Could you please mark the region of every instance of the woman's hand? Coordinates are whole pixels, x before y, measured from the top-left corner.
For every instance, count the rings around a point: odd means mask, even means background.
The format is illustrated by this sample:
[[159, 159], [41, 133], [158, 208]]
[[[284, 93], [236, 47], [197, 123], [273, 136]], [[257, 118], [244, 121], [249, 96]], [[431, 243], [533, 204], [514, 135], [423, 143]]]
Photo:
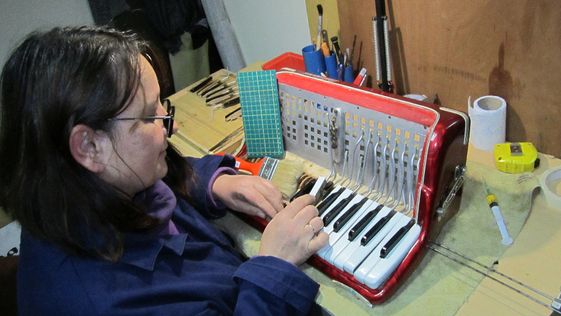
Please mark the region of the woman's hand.
[[215, 198], [219, 199], [226, 207], [239, 212], [264, 218], [268, 217], [272, 218], [283, 209], [282, 194], [271, 182], [260, 177], [245, 175], [221, 175], [215, 181], [212, 188], [212, 192]]
[[288, 205], [271, 220], [263, 232], [259, 253], [259, 255], [270, 256], [274, 256], [283, 259], [296, 265], [300, 265], [312, 255], [327, 244], [328, 240], [328, 235], [324, 232], [320, 230], [324, 227], [322, 219], [318, 217], [318, 209], [313, 205], [315, 198], [310, 195], [303, 195]]

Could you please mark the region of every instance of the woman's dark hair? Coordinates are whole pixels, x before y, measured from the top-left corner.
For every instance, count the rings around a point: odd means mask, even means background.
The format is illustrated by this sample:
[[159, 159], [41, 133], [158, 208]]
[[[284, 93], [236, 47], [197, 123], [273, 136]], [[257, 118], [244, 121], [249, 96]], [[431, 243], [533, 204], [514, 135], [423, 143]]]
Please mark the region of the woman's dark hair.
[[[84, 124], [95, 130], [102, 130], [111, 135], [112, 123], [108, 119], [114, 117], [126, 108], [139, 85], [140, 71], [139, 57], [148, 51], [148, 46], [134, 35], [100, 27], [78, 27], [74, 28], [56, 28], [49, 31], [32, 33], [19, 45], [5, 64], [1, 78], [0, 172], [0, 204], [20, 222], [23, 228], [35, 236], [49, 241], [73, 253], [97, 256], [113, 260], [118, 259], [122, 253], [121, 232], [148, 230], [156, 225], [156, 221], [137, 206], [121, 191], [105, 182], [75, 161], [70, 152], [69, 139], [72, 128], [78, 124]], [[190, 170], [181, 159], [167, 159], [174, 164], [169, 170], [181, 170], [186, 173]], [[183, 193], [186, 188], [179, 188]]]

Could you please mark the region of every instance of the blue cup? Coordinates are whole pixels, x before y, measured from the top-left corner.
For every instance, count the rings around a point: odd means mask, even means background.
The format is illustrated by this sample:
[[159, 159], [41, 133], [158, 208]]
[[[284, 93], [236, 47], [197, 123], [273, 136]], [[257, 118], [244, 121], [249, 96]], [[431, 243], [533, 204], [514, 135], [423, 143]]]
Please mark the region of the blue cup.
[[321, 50], [316, 50], [314, 45], [308, 45], [302, 49], [302, 53], [304, 61], [306, 72], [318, 75], [325, 72], [326, 68], [324, 58]]
[[337, 62], [335, 54], [331, 54], [330, 56], [324, 58], [326, 66], [327, 74], [328, 77], [334, 79], [339, 79], [338, 77], [337, 66]]
[[344, 67], [343, 80], [343, 81], [351, 83], [354, 81], [354, 77], [352, 65], [351, 65]]

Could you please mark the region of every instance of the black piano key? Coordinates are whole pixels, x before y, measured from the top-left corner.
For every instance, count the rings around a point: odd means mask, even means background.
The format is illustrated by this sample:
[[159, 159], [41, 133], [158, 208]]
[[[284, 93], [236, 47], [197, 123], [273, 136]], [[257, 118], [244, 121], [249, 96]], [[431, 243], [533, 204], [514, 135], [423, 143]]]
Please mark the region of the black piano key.
[[364, 229], [370, 222], [379, 212], [383, 207], [385, 205], [381, 204], [374, 208], [376, 209], [370, 211], [353, 226], [349, 231], [348, 235], [348, 239], [349, 241], [353, 241]]
[[361, 239], [361, 245], [367, 245], [370, 240], [377, 234], [392, 217], [396, 214], [396, 210], [392, 210], [372, 227]]
[[332, 203], [345, 191], [345, 187], [339, 187], [339, 189], [335, 192], [334, 192], [329, 195], [317, 205], [319, 215], [321, 216]]
[[328, 181], [324, 186], [322, 191], [321, 189], [321, 193], [320, 191], [317, 196], [319, 201], [320, 200], [323, 199], [327, 193], [331, 191], [335, 185], [332, 181]]
[[405, 235], [411, 228], [415, 223], [415, 219], [411, 219], [408, 223], [399, 229], [391, 238], [382, 248], [380, 251], [380, 256], [381, 258], [385, 258], [395, 247], [398, 243]]
[[351, 193], [350, 195], [343, 199], [328, 212], [323, 218], [324, 226], [328, 226], [337, 216], [352, 200], [355, 196], [355, 193]]
[[357, 203], [356, 203], [351, 207], [334, 223], [333, 229], [336, 233], [337, 232], [349, 221], [351, 217], [355, 215], [358, 210], [363, 206], [368, 199], [365, 196], [364, 198]]

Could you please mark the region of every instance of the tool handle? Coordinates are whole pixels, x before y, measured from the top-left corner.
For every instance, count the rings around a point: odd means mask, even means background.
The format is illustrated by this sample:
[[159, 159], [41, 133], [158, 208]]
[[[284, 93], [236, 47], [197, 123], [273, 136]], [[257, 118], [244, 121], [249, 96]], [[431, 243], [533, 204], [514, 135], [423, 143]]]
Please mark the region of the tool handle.
[[328, 46], [327, 42], [322, 42], [321, 47], [322, 52], [324, 56], [324, 57], [328, 57], [332, 54], [331, 53]]
[[235, 98], [229, 100], [223, 103], [223, 108], [227, 108], [229, 107], [240, 103], [240, 99], [239, 97], [235, 97]]
[[511, 236], [510, 236], [504, 221], [502, 214], [498, 205], [494, 205], [496, 206], [491, 206], [491, 209], [497, 223], [502, 239], [502, 244], [504, 245], [508, 245], [512, 244], [513, 240]]
[[[235, 166], [234, 168], [238, 170], [242, 170], [250, 173], [253, 175], [259, 175], [261, 168], [263, 164], [264, 160], [262, 159], [256, 162], [250, 162], [241, 158], [237, 157], [234, 157], [235, 161]], [[216, 155], [220, 156], [224, 156], [226, 154], [222, 153], [216, 153]]]
[[212, 76], [210, 76], [208, 77], [192, 88], [190, 90], [191, 93], [197, 92], [197, 91], [205, 86], [213, 79]]
[[342, 64], [343, 60], [342, 59], [340, 47], [338, 41], [338, 37], [336, 36], [332, 36], [331, 39], [333, 46], [334, 51], [336, 56], [337, 62], [338, 64]]

